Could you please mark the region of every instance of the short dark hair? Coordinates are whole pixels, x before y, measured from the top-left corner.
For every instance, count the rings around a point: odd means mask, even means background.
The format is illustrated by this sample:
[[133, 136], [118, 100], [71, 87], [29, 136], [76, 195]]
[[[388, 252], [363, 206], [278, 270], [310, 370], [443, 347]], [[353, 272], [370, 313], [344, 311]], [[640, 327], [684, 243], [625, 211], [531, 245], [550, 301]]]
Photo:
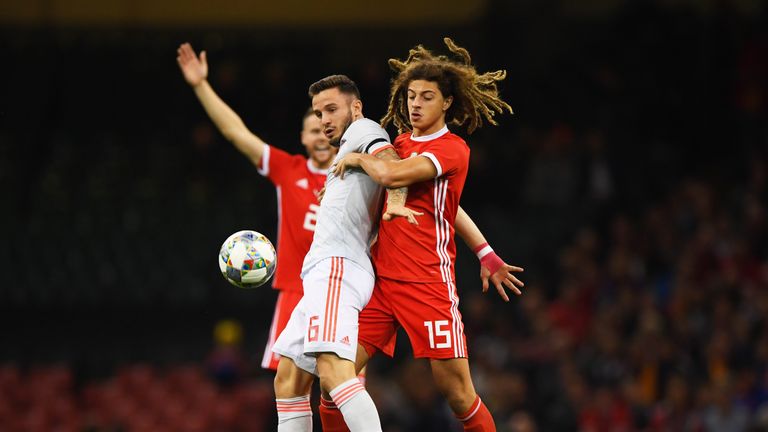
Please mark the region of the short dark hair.
[[345, 75], [331, 75], [320, 80], [310, 85], [308, 92], [310, 99], [325, 90], [336, 88], [342, 93], [354, 96], [355, 98], [360, 99], [360, 92], [355, 82]]

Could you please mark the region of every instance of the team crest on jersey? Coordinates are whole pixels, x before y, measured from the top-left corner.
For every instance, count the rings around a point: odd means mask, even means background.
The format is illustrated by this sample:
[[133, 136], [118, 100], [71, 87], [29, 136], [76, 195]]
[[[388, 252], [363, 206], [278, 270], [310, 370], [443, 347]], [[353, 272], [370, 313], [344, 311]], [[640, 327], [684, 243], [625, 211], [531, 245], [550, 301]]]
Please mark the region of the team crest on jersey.
[[303, 189], [308, 189], [308, 180], [305, 178], [303, 178], [295, 182], [296, 186], [297, 186]]

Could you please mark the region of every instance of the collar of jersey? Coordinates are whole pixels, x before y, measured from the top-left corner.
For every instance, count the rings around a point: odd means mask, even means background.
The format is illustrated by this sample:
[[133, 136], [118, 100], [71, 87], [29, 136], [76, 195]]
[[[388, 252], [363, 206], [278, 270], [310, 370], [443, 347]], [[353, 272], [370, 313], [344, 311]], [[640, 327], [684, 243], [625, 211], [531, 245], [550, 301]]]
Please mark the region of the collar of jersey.
[[323, 169], [317, 168], [312, 164], [312, 160], [308, 158], [307, 162], [307, 166], [309, 171], [314, 174], [325, 175], [327, 175], [328, 171], [328, 169]]
[[449, 132], [449, 131], [446, 124], [445, 126], [436, 132], [433, 133], [429, 135], [423, 136], [415, 137], [411, 134], [411, 140], [419, 142], [423, 142], [430, 141], [439, 137]]

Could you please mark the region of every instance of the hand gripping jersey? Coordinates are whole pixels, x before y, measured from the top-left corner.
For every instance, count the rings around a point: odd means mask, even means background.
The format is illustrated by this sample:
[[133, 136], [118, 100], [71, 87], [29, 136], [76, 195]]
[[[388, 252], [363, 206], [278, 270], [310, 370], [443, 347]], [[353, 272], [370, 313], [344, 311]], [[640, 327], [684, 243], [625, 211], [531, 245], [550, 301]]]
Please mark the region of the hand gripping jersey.
[[454, 223], [468, 170], [470, 150], [464, 140], [444, 128], [428, 136], [412, 137], [410, 133], [399, 135], [395, 141], [395, 148], [401, 158], [418, 157], [428, 157], [437, 168], [437, 175], [434, 179], [409, 185], [406, 207], [425, 214], [418, 218], [420, 225], [410, 225], [404, 217], [381, 224], [378, 235], [378, 241], [370, 248], [378, 276], [401, 281], [420, 282], [442, 282], [455, 281], [455, 262], [456, 248], [454, 240]]
[[307, 158], [301, 155], [292, 155], [280, 149], [266, 145], [258, 169], [259, 173], [269, 179], [276, 186], [278, 207], [277, 267], [273, 282], [273, 288], [281, 290], [293, 291], [299, 293], [303, 291], [300, 275], [302, 262], [311, 245], [319, 205], [316, 194], [322, 189], [328, 171], [315, 168]]
[[[351, 260], [373, 275], [373, 269], [370, 262], [369, 246], [375, 232], [374, 228], [380, 217], [383, 189], [360, 169], [346, 171], [343, 180], [330, 172], [326, 181], [326, 190], [318, 214], [314, 237], [310, 250], [305, 258], [302, 270], [302, 276], [316, 263], [328, 257], [342, 257]], [[387, 133], [374, 121], [363, 118], [353, 122], [341, 137], [339, 150], [334, 162], [352, 152], [359, 152], [373, 154], [391, 146]]]

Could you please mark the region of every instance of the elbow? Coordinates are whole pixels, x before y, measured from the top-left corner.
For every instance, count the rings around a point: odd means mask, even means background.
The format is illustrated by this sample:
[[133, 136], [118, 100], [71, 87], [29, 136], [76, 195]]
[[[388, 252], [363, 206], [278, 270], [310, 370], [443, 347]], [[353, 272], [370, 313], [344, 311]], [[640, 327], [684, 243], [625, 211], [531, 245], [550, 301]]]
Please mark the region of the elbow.
[[233, 143], [237, 140], [238, 136], [238, 131], [232, 128], [222, 128], [220, 132], [221, 132], [222, 136], [228, 141]]

